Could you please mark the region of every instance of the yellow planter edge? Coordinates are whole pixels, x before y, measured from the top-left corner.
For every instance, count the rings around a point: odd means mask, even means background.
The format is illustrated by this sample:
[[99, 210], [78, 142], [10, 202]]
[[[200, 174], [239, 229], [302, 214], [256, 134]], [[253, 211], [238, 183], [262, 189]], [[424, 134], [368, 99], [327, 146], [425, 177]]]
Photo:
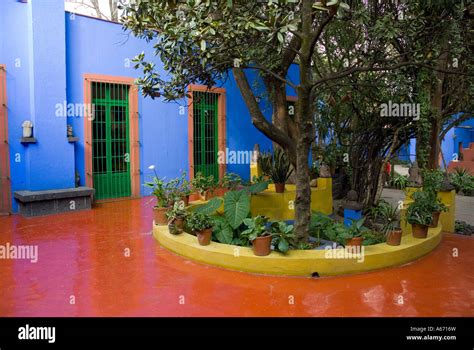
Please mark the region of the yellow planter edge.
[[[364, 247], [363, 257], [354, 256], [347, 258], [348, 252], [342, 248], [332, 250], [330, 254], [325, 250], [292, 250], [285, 254], [275, 252], [263, 257], [255, 256], [251, 248], [230, 245], [213, 242], [207, 246], [200, 246], [195, 236], [185, 233], [174, 235], [170, 234], [167, 226], [153, 225], [153, 235], [162, 246], [177, 254], [202, 263], [239, 271], [270, 275], [303, 276], [310, 277], [314, 272], [321, 276], [331, 276], [366, 272], [401, 265], [419, 259], [433, 250], [440, 242], [442, 237], [441, 226], [430, 228], [427, 239], [418, 239], [408, 235], [404, 235], [400, 246], [390, 246], [384, 243]], [[346, 254], [346, 258], [338, 258], [338, 255]]]

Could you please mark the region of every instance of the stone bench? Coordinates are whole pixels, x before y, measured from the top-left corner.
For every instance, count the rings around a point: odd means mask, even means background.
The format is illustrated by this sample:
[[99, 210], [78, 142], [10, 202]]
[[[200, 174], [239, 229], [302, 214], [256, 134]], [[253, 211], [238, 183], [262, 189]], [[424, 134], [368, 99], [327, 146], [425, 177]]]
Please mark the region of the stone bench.
[[53, 214], [58, 213], [76, 211], [80, 210], [91, 209], [92, 199], [95, 190], [93, 188], [83, 187], [79, 187], [73, 188], [51, 190], [33, 191], [24, 190], [15, 192], [14, 197], [19, 204], [19, 211], [22, 216], [29, 217]]

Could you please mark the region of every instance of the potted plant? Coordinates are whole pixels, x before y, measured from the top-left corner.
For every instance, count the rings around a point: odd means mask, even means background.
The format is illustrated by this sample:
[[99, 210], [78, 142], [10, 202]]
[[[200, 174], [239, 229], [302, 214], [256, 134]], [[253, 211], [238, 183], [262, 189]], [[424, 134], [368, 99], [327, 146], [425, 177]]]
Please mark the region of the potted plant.
[[185, 206], [188, 206], [191, 193], [191, 185], [189, 181], [187, 180], [185, 171], [183, 171], [181, 177], [179, 188], [179, 191], [181, 195], [181, 199], [184, 203]]
[[267, 231], [266, 225], [268, 221], [268, 218], [264, 216], [255, 216], [257, 217], [243, 219], [243, 223], [247, 226], [247, 229], [242, 232], [240, 235], [252, 242], [253, 251], [255, 255], [260, 256], [264, 256], [269, 255], [271, 251], [271, 247], [272, 237], [271, 233]]
[[294, 225], [289, 225], [283, 221], [271, 223], [272, 241], [275, 250], [282, 253], [286, 253], [289, 249], [294, 237], [293, 230], [294, 232]]
[[201, 200], [206, 201], [208, 200], [209, 196], [209, 192], [210, 192], [216, 188], [216, 182], [213, 175], [208, 176], [204, 176], [201, 172], [198, 172], [195, 177], [191, 180], [191, 184], [194, 190], [198, 192], [199, 195]]
[[430, 227], [437, 227], [438, 225], [441, 212], [446, 212], [448, 211], [448, 207], [438, 198], [436, 198], [433, 202], [433, 206], [432, 210], [433, 210], [432, 214], [433, 218]]
[[212, 223], [211, 218], [207, 215], [199, 213], [194, 212], [186, 217], [186, 225], [192, 232], [196, 234], [199, 244], [203, 246], [209, 245], [211, 240], [212, 234]]
[[269, 152], [260, 152], [258, 155], [257, 162], [262, 172], [263, 176], [263, 180], [266, 181], [270, 180], [270, 175], [272, 167], [273, 162], [273, 158], [271, 153]]
[[185, 209], [183, 202], [175, 202], [172, 208], [168, 209], [166, 213], [168, 220], [168, 225], [170, 233], [174, 234], [178, 234], [183, 232], [184, 226], [184, 222], [187, 215], [187, 211]]
[[238, 174], [232, 173], [226, 173], [223, 177], [219, 182], [219, 186], [224, 189], [228, 190], [233, 191], [237, 190], [242, 183], [242, 179], [241, 178]]
[[154, 171], [155, 176], [153, 177], [152, 181], [145, 182], [145, 186], [152, 189], [152, 195], [156, 196], [157, 202], [153, 209], [154, 209], [154, 221], [156, 225], [166, 225], [167, 223], [166, 213], [170, 206], [170, 200], [171, 196], [170, 192], [170, 188], [168, 184], [158, 177], [154, 166], [150, 166], [149, 169]]
[[413, 196], [414, 201], [410, 203], [407, 209], [407, 222], [412, 225], [412, 231], [413, 237], [418, 238], [427, 238], [428, 228], [431, 223], [433, 219], [432, 202], [431, 204], [429, 196], [420, 194], [424, 192], [416, 192]]
[[270, 169], [270, 176], [275, 185], [275, 189], [276, 193], [284, 193], [285, 187], [286, 182], [291, 175], [293, 171], [287, 156], [285, 152], [278, 147], [274, 152], [272, 165]]
[[397, 246], [401, 244], [402, 231], [400, 227], [400, 217], [398, 208], [389, 204], [385, 202], [379, 207], [378, 216], [383, 222], [382, 231], [386, 238], [386, 242], [388, 245]]
[[365, 218], [361, 218], [361, 219], [353, 221], [351, 226], [348, 228], [347, 232], [348, 238], [346, 238], [346, 246], [358, 246], [358, 247], [362, 246], [363, 240], [362, 233], [366, 230], [363, 226], [364, 222], [365, 222]]

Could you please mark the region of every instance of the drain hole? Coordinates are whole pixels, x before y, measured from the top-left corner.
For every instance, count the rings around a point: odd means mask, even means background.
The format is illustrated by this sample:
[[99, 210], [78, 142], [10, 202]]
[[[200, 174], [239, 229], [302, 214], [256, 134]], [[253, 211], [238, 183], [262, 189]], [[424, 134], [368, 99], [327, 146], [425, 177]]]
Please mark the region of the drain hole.
[[318, 272], [313, 272], [311, 275], [312, 278], [319, 278], [320, 277]]

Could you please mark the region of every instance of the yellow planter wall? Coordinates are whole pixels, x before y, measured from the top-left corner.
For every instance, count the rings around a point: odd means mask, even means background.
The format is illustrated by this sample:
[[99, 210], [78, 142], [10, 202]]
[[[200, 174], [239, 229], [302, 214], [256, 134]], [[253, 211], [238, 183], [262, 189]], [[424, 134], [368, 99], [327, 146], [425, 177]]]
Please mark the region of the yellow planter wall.
[[[294, 219], [294, 204], [296, 193], [296, 186], [291, 184], [287, 185], [284, 193], [276, 193], [274, 185], [270, 183], [268, 190], [252, 196], [251, 201], [251, 212], [252, 216], [259, 215], [264, 215], [276, 220], [290, 220]], [[318, 186], [315, 188], [311, 188], [311, 207], [312, 211], [317, 211], [326, 214], [332, 214], [333, 210], [332, 191], [332, 178], [318, 178], [317, 180]]]
[[203, 263], [240, 271], [274, 275], [306, 276], [310, 277], [315, 271], [321, 276], [329, 276], [364, 272], [407, 263], [423, 256], [435, 248], [441, 240], [441, 227], [430, 228], [427, 239], [418, 239], [408, 235], [402, 237], [401, 246], [390, 246], [384, 243], [365, 247], [362, 256], [354, 256], [350, 258], [338, 258], [338, 254], [345, 254], [345, 248], [334, 249], [329, 253], [325, 250], [291, 250], [285, 254], [272, 252], [267, 256], [260, 257], [254, 255], [251, 248], [230, 245], [213, 242], [207, 246], [200, 246], [195, 236], [185, 233], [174, 235], [170, 234], [167, 226], [158, 226], [154, 225], [153, 232], [154, 237], [159, 241], [161, 245], [178, 254]]

